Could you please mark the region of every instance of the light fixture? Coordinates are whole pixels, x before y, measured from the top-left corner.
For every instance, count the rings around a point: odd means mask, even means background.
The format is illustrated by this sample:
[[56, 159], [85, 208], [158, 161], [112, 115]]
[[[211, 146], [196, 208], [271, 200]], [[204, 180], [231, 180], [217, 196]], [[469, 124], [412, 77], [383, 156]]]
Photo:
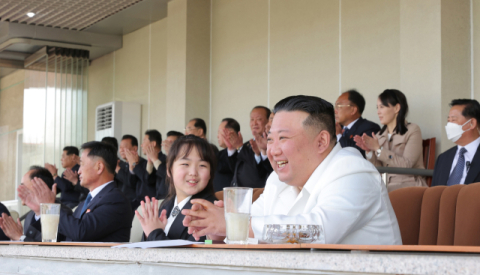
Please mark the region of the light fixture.
[[31, 18], [36, 15], [34, 14], [36, 13], [30, 12], [29, 12], [28, 11], [27, 16]]

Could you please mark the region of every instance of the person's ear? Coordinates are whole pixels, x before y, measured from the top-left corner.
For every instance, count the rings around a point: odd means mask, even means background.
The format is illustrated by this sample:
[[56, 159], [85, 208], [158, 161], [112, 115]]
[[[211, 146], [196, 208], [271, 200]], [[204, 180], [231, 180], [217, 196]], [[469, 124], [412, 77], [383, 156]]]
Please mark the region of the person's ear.
[[396, 114], [398, 114], [401, 108], [400, 104], [398, 103], [394, 106], [394, 110]]
[[330, 135], [327, 130], [322, 130], [316, 137], [315, 139], [315, 143], [318, 153], [321, 154], [327, 150], [329, 148], [330, 144]]
[[98, 175], [101, 175], [105, 169], [105, 164], [101, 161], [97, 161], [96, 165], [95, 166]]
[[358, 111], [358, 107], [353, 105], [352, 104], [352, 108], [351, 115], [355, 115]]

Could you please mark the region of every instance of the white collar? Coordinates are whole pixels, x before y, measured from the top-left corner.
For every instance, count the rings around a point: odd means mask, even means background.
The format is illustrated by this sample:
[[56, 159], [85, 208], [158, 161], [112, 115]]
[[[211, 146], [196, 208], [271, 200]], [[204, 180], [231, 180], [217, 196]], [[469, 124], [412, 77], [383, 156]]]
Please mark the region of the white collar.
[[111, 182], [108, 182], [95, 188], [94, 190], [90, 192], [90, 194], [92, 198], [92, 199], [102, 190], [110, 183], [114, 182], [113, 181], [109, 181]]
[[353, 126], [359, 119], [358, 117], [357, 119], [352, 122], [347, 126], [344, 126], [344, 128], [346, 128], [350, 130]]
[[183, 200], [179, 203], [177, 201], [177, 195], [175, 198], [175, 202], [173, 208], [174, 209], [177, 205], [181, 211], [186, 204], [191, 198], [193, 196], [189, 196]]
[[472, 156], [474, 155], [478, 148], [480, 144], [480, 137], [475, 140], [471, 142], [465, 146], [461, 146], [459, 144], [457, 150], [457, 154], [458, 154], [461, 148], [465, 148], [467, 150], [468, 154], [472, 154]]

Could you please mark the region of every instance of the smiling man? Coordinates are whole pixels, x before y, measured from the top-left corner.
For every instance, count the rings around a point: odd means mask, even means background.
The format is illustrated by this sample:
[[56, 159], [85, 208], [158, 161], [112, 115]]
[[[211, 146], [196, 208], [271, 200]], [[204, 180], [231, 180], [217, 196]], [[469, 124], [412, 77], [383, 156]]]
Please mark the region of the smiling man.
[[[281, 100], [274, 108], [275, 116], [268, 137], [267, 154], [274, 171], [268, 179], [264, 192], [252, 206], [252, 217], [250, 227], [250, 236], [261, 240], [264, 224], [312, 224], [321, 226], [322, 230], [321, 242], [331, 244], [350, 244], [395, 245], [402, 244], [401, 237], [396, 217], [390, 202], [386, 188], [374, 166], [364, 159], [357, 149], [343, 148], [336, 142], [334, 112], [333, 106], [321, 98], [309, 96], [293, 96]], [[184, 223], [197, 238], [206, 234], [215, 239], [225, 237], [225, 223], [222, 202], [213, 205], [203, 200], [195, 200], [196, 207], [181, 212], [186, 216]]]

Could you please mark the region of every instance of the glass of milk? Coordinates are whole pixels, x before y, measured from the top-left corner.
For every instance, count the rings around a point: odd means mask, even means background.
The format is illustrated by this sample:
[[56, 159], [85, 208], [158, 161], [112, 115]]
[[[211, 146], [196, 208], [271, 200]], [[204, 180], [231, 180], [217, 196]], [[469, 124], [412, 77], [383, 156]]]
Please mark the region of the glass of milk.
[[253, 188], [235, 187], [223, 188], [224, 192], [224, 205], [226, 225], [226, 231], [227, 235], [226, 242], [228, 244], [247, 244], [248, 240], [250, 220], [250, 213], [252, 202]]
[[59, 222], [60, 212], [60, 204], [55, 204], [41, 203], [40, 208], [41, 212], [42, 242], [57, 242], [57, 235]]

